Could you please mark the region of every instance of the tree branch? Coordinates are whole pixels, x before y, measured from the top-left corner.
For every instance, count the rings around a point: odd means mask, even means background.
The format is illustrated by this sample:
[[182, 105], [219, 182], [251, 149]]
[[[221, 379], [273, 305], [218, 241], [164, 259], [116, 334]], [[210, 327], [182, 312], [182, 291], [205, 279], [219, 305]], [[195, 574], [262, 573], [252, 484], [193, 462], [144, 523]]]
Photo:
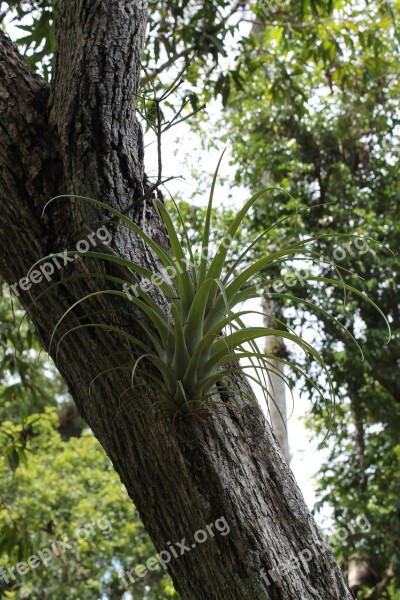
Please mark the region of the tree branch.
[[[42, 78], [32, 72], [23, 60], [16, 47], [0, 28], [0, 222], [0, 229], [3, 234], [0, 257], [0, 270], [8, 279], [17, 278], [25, 274], [33, 262], [48, 251], [48, 236], [40, 214], [45, 202], [58, 191], [58, 185], [62, 177], [62, 168], [57, 146], [57, 138], [49, 128], [47, 107], [49, 88]], [[20, 246], [29, 245], [30, 251], [23, 254], [15, 266], [10, 263], [9, 252], [14, 244]]]
[[140, 62], [144, 41], [147, 14], [133, 2], [120, 1], [98, 2], [93, 0], [86, 2], [60, 1], [57, 31], [57, 40], [51, 98], [51, 121], [60, 135], [63, 161], [65, 165], [67, 192], [109, 201], [123, 209], [137, 197], [143, 195], [143, 146], [142, 133], [136, 118], [135, 107], [140, 75]]

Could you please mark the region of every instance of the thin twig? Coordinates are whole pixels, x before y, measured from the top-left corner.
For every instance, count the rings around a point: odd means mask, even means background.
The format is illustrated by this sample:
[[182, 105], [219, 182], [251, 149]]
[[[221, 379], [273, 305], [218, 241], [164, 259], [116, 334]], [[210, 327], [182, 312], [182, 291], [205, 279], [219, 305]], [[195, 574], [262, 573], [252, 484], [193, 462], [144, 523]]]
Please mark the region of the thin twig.
[[[136, 199], [126, 208], [120, 211], [119, 210], [120, 214], [125, 215], [135, 208], [138, 204], [138, 203], [142, 202], [148, 198], [161, 186], [165, 186], [165, 184], [172, 180], [176, 179], [180, 179], [184, 180], [184, 176], [171, 176], [162, 181], [158, 181], [154, 184], [140, 197]], [[99, 222], [96, 224], [106, 225], [111, 223], [118, 219], [118, 216], [115, 215], [104, 221]]]

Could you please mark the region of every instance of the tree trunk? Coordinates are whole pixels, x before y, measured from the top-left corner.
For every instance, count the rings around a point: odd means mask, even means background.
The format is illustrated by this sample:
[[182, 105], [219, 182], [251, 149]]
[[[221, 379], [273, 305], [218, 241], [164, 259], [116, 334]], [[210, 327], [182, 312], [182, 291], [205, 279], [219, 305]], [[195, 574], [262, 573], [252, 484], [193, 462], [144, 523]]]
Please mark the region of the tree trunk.
[[[228, 397], [229, 409], [179, 424], [160, 415], [151, 404], [156, 398], [129, 390], [131, 369], [136, 350], [114, 333], [93, 327], [73, 331], [57, 346], [62, 334], [77, 324], [104, 321], [138, 334], [130, 303], [100, 296], [75, 309], [56, 337], [51, 352], [79, 410], [107, 452], [135, 504], [158, 551], [168, 550], [168, 542], [181, 542], [183, 537], [191, 547], [195, 532], [224, 517], [230, 529], [229, 535], [210, 534], [207, 541], [171, 560], [167, 568], [181, 597], [188, 600], [272, 599], [341, 600], [353, 597], [341, 572], [324, 543], [260, 410], [244, 397]], [[150, 201], [143, 201], [143, 147], [141, 131], [135, 116], [135, 97], [140, 74], [140, 59], [145, 36], [146, 14], [133, 2], [60, 0], [56, 55], [51, 89], [27, 68], [11, 41], [0, 30], [0, 236], [1, 242], [0, 271], [10, 285], [24, 277], [34, 262], [50, 253], [71, 249], [106, 217], [83, 203], [59, 199], [41, 216], [46, 200], [59, 193], [80, 194], [100, 199], [122, 210], [137, 202], [129, 216], [161, 244], [168, 242]], [[50, 284], [44, 281], [27, 290], [26, 281], [14, 287], [36, 327], [44, 348], [48, 348], [53, 328], [66, 309], [89, 292], [111, 286], [102, 280], [84, 278], [59, 284], [32, 304], [32, 300]], [[107, 225], [112, 235], [111, 251], [155, 270], [159, 267], [147, 247], [119, 225]], [[79, 258], [53, 273], [51, 283], [59, 282], [66, 276], [100, 269], [93, 259]], [[249, 390], [245, 378], [237, 375], [231, 382], [232, 388]], [[112, 273], [109, 263], [103, 263], [102, 272]], [[88, 393], [90, 382], [101, 373], [92, 386], [92, 395]], [[282, 561], [293, 561], [286, 571]]]
[[[278, 360], [277, 359], [286, 357], [287, 352], [283, 340], [276, 337], [272, 336], [266, 339], [265, 346], [265, 350], [266, 354], [276, 356], [276, 360], [272, 359], [270, 361], [272, 369], [269, 374], [268, 385], [268, 390], [270, 394], [268, 397], [268, 406], [271, 423], [272, 428], [276, 436], [285, 459], [289, 465], [291, 459], [287, 427], [287, 415], [286, 392], [285, 373], [284, 364]], [[276, 318], [281, 316], [278, 308], [273, 301], [263, 301], [264, 325], [267, 328], [274, 328], [276, 325]]]

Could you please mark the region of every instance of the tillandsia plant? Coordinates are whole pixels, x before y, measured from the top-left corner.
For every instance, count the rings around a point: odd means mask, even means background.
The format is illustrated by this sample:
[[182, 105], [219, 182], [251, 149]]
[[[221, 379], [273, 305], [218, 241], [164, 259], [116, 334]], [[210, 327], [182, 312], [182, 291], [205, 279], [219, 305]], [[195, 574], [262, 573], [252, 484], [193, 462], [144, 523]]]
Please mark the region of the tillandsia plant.
[[[324, 362], [315, 348], [279, 321], [275, 327], [247, 327], [242, 320], [251, 313], [263, 314], [256, 310], [243, 310], [243, 302], [262, 296], [261, 284], [270, 269], [299, 258], [321, 259], [320, 255], [306, 246], [324, 235], [298, 241], [250, 263], [248, 259], [253, 247], [273, 229], [282, 219], [264, 231], [235, 258], [230, 257], [231, 244], [247, 214], [260, 197], [272, 188], [262, 189], [251, 197], [234, 217], [219, 242], [211, 244], [210, 229], [213, 199], [221, 157], [211, 187], [204, 229], [199, 250], [194, 252], [178, 208], [178, 213], [184, 233], [184, 242], [180, 240], [170, 214], [160, 200], [154, 201], [169, 237], [170, 251], [165, 250], [125, 215], [98, 200], [77, 196], [72, 197], [105, 210], [146, 243], [162, 265], [158, 275], [138, 264], [113, 254], [90, 251], [70, 254], [90, 257], [118, 264], [126, 273], [126, 278], [93, 273], [83, 275], [108, 280], [121, 289], [105, 289], [88, 294], [71, 306], [58, 322], [53, 333], [52, 339], [63, 320], [73, 309], [90, 298], [102, 294], [120, 297], [133, 304], [147, 319], [137, 318], [137, 324], [144, 334], [139, 339], [130, 332], [102, 323], [79, 324], [61, 337], [60, 343], [67, 334], [82, 327], [102, 327], [124, 336], [141, 351], [132, 368], [132, 390], [136, 377], [145, 376], [146, 385], [155, 390], [160, 410], [177, 418], [209, 411], [216, 406], [217, 389], [234, 394], [228, 387], [229, 376], [243, 370], [269, 395], [268, 381], [271, 371], [283, 377], [273, 366], [278, 361], [292, 367], [310, 382], [323, 398], [323, 392], [317, 382], [312, 382], [305, 372], [285, 358], [270, 355], [259, 351], [256, 341], [267, 336], [281, 337], [291, 341], [315, 359], [326, 373]], [[346, 284], [340, 276], [338, 280], [310, 274], [302, 279], [339, 287], [360, 296], [381, 314], [389, 327], [387, 320], [377, 305], [359, 290]], [[267, 294], [276, 302], [289, 300], [301, 302], [310, 310], [327, 314], [321, 307], [286, 293]], [[150, 292], [156, 284], [166, 300], [167, 311], [155, 301]], [[327, 372], [331, 396], [333, 400], [333, 389]], [[240, 359], [246, 359], [247, 365], [239, 365]], [[345, 329], [340, 322], [332, 317], [340, 328]]]

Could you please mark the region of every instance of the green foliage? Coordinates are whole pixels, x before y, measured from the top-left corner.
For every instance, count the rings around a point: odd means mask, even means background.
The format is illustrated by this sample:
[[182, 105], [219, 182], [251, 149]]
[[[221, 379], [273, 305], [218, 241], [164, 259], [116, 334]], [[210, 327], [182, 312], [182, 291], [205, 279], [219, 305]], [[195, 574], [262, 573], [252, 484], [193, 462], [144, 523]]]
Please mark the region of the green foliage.
[[[344, 545], [336, 544], [334, 551], [341, 565], [347, 565], [352, 556], [356, 553], [367, 557], [379, 580], [391, 568], [395, 577], [392, 583], [393, 595], [395, 588], [400, 593], [398, 578], [399, 558], [398, 541], [400, 533], [400, 507], [398, 490], [400, 485], [400, 448], [398, 434], [398, 426], [384, 424], [382, 417], [374, 419], [364, 411], [363, 422], [363, 442], [364, 450], [361, 457], [359, 448], [360, 439], [359, 435], [352, 433], [355, 417], [354, 397], [350, 398], [343, 397], [337, 408], [337, 418], [332, 428], [332, 439], [329, 444], [329, 458], [318, 474], [318, 482], [317, 491], [323, 502], [328, 501], [333, 509], [335, 528], [346, 527], [346, 523], [354, 522], [359, 515], [366, 514], [371, 525], [371, 530], [364, 535], [359, 531], [349, 536]], [[310, 417], [309, 425], [312, 430], [316, 428], [315, 415]], [[379, 395], [379, 390], [375, 390], [378, 395], [377, 401], [386, 402], [385, 394]], [[317, 428], [323, 427], [320, 417], [317, 422]], [[371, 394], [367, 398], [371, 404]], [[399, 598], [397, 594], [389, 598]], [[322, 508], [322, 501], [317, 507]], [[369, 596], [365, 593], [360, 598]]]
[[[50, 566], [38, 568], [7, 582], [0, 576], [0, 598], [52, 598], [64, 600], [66, 586], [71, 591], [68, 597], [86, 600], [121, 597], [126, 589], [117, 572], [129, 570], [155, 556], [156, 552], [144, 530], [138, 515], [104, 452], [88, 429], [81, 435], [85, 424], [77, 415], [60, 377], [52, 362], [40, 350], [39, 342], [17, 301], [11, 303], [4, 283], [0, 305], [0, 567], [12, 567], [50, 545], [52, 541], [74, 539], [74, 532], [104, 516], [109, 520], [113, 529], [107, 534], [99, 528], [79, 545], [79, 551], [68, 551], [51, 561]], [[161, 569], [149, 572], [144, 579], [135, 578], [137, 582], [129, 585], [136, 597], [152, 599], [177, 597], [170, 580]]]
[[[186, 70], [190, 67], [192, 80], [203, 76], [209, 68], [210, 61], [216, 66], [221, 56], [226, 56], [226, 44], [237, 29], [237, 23], [227, 17], [241, 9], [228, 0], [209, 1], [199, 3], [189, 0], [180, 3], [162, 0], [158, 2], [151, 1], [148, 5], [148, 41], [145, 48], [144, 62], [151, 71], [149, 75], [152, 79], [154, 71], [162, 71], [178, 64]], [[13, 24], [26, 33], [18, 42], [32, 66], [41, 69], [47, 79], [51, 75], [50, 62], [54, 52], [55, 24], [57, 17], [58, 0], [8, 0], [0, 3], [0, 17], [13, 17]], [[128, 16], [133, 7], [127, 5], [124, 9]]]
[[[184, 74], [185, 84], [182, 89], [183, 96], [189, 93], [192, 110], [202, 103], [204, 89], [208, 97], [220, 97], [225, 105], [232, 91], [245, 89], [247, 83], [242, 71], [243, 52], [247, 52], [249, 39], [247, 20], [257, 14], [258, 21], [276, 23], [276, 15], [282, 15], [282, 8], [277, 6], [275, 11], [266, 17], [262, 10], [252, 2], [238, 2], [234, 0], [205, 0], [200, 3], [195, 0], [188, 0], [178, 3], [173, 0], [150, 0], [147, 5], [148, 11], [148, 30], [143, 59], [146, 72], [143, 78], [145, 84], [154, 83], [161, 91], [176, 74], [176, 70]], [[54, 50], [58, 0], [3, 0], [0, 4], [0, 25], [5, 18], [25, 33], [17, 41], [26, 58], [34, 68], [40, 70], [48, 80], [51, 75], [51, 61]], [[289, 24], [293, 20], [299, 23], [295, 31], [316, 16], [316, 3], [304, 1], [300, 4], [291, 1], [287, 4], [283, 13], [286, 17], [289, 36], [291, 31]], [[330, 14], [334, 3], [330, 0], [318, 0], [318, 17], [324, 17]], [[230, 55], [239, 42], [240, 51], [232, 63]], [[131, 7], [126, 6], [127, 17]], [[328, 47], [326, 53], [333, 54]]]
[[[72, 438], [66, 443], [57, 432], [58, 418], [53, 408], [42, 413], [30, 416], [24, 426], [5, 421], [0, 428], [0, 567], [10, 568], [62, 540], [74, 548], [60, 547], [60, 556], [54, 555], [47, 565], [43, 564], [23, 575], [14, 572], [15, 580], [10, 575], [8, 584], [0, 577], [0, 596], [14, 599], [27, 597], [38, 600], [44, 598], [64, 600], [67, 587], [69, 599], [90, 600], [121, 597], [126, 589], [118, 572], [129, 570], [155, 556], [156, 552], [141, 523], [133, 505], [106, 455], [91, 433], [87, 432], [79, 438]], [[155, 600], [161, 598], [178, 597], [171, 590], [170, 580], [160, 567], [131, 585], [134, 596]], [[25, 459], [9, 468], [8, 449], [11, 438], [24, 440]]]
[[40, 353], [41, 348], [32, 326], [27, 319], [23, 319], [24, 312], [16, 299], [11, 301], [5, 291], [5, 282], [2, 286], [0, 298], [0, 423], [4, 418], [17, 419], [21, 422], [33, 413], [41, 412], [45, 407], [54, 406], [67, 410], [71, 406], [71, 402], [53, 364], [45, 355]]
[[57, 8], [58, 0], [9, 0], [6, 2], [0, 2], [0, 26], [4, 17], [12, 18], [12, 24], [18, 27], [25, 35], [19, 36], [18, 43], [21, 47], [29, 64], [35, 69], [39, 68], [46, 79], [50, 79], [51, 69], [51, 59], [55, 49], [55, 36], [54, 31], [57, 14]]

